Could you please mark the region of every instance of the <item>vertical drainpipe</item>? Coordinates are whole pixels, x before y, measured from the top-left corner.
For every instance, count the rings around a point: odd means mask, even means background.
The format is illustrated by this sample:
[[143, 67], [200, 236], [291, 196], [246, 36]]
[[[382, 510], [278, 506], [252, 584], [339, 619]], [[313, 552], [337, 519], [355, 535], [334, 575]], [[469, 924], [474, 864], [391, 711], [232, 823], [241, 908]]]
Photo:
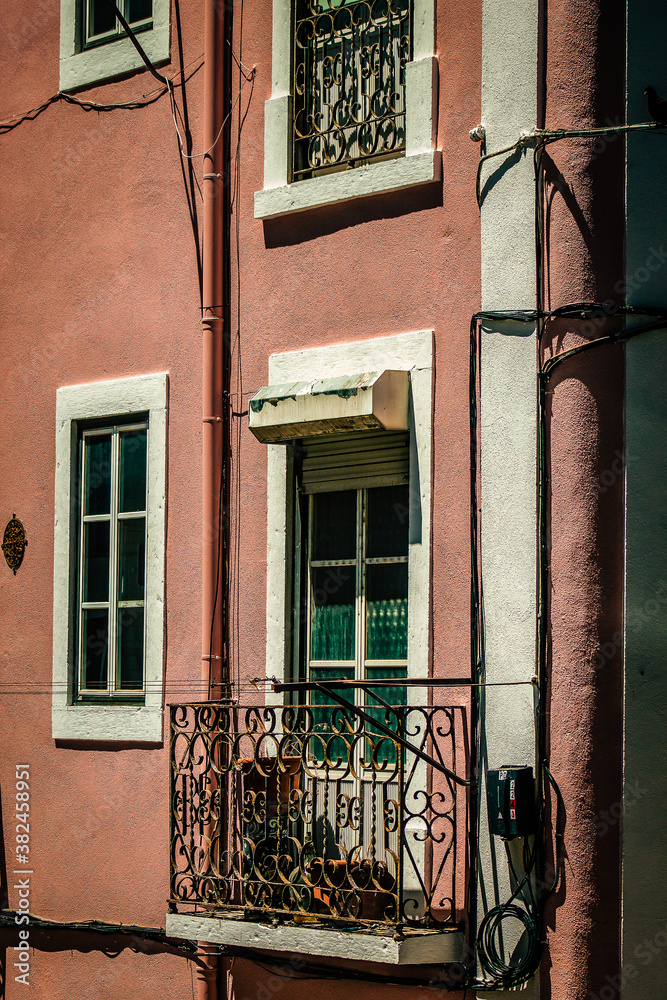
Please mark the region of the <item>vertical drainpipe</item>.
[[205, 17], [204, 114], [203, 140], [206, 153], [203, 164], [203, 245], [202, 249], [203, 415], [203, 436], [202, 637], [202, 676], [210, 696], [219, 697], [222, 677], [223, 634], [221, 609], [223, 588], [220, 504], [223, 455], [223, 197], [226, 188], [223, 176], [223, 138], [216, 140], [224, 116], [224, 88], [223, 55], [225, 5], [212, 0], [206, 0]]
[[[221, 502], [224, 439], [223, 400], [223, 265], [224, 198], [227, 188], [224, 179], [224, 137], [219, 135], [225, 114], [224, 72], [225, 4], [212, 0], [205, 0], [203, 147], [207, 151], [203, 162], [202, 324], [203, 411], [202, 454], [202, 681], [209, 698], [219, 698], [222, 694], [223, 666], [223, 631], [222, 610], [225, 585], [222, 537], [224, 512]], [[207, 942], [199, 942], [201, 964], [198, 974], [198, 1000], [217, 1000], [219, 964], [217, 947]]]

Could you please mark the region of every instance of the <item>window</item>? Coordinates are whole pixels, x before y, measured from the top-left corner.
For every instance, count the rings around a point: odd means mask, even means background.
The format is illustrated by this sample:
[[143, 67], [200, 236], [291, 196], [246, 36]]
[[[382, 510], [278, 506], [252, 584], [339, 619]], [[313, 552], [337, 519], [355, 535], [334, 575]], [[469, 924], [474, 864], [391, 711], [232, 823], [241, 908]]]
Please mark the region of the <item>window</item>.
[[377, 158], [396, 155], [405, 149], [405, 68], [411, 57], [411, 0], [338, 0], [296, 0], [294, 58], [293, 180], [313, 176], [321, 171], [362, 164]]
[[80, 740], [159, 742], [162, 738], [162, 710], [164, 621], [167, 375], [161, 374], [61, 388], [57, 394], [53, 652], [53, 738]]
[[136, 697], [144, 692], [144, 632], [146, 533], [146, 468], [148, 423], [83, 430], [80, 441], [80, 468], [81, 484], [79, 538], [78, 628], [77, 683], [79, 697]]
[[[115, 14], [109, 0], [83, 0], [83, 7], [81, 19], [82, 47], [87, 47], [113, 41], [125, 35], [125, 31]], [[152, 0], [118, 0], [117, 6], [134, 32], [149, 30], [152, 26]]]
[[264, 188], [255, 194], [255, 217], [269, 218], [354, 198], [429, 183], [440, 178], [440, 157], [436, 148], [437, 61], [434, 52], [434, 0], [293, 0], [273, 0], [273, 94], [265, 106]]
[[[67, 91], [109, 80], [130, 72], [146, 69], [144, 63], [106, 0], [60, 0], [61, 14], [60, 41], [60, 90]], [[170, 61], [170, 0], [117, 0], [117, 5], [135, 33], [141, 33], [141, 45], [151, 62], [157, 65]]]
[[[302, 672], [309, 681], [326, 681], [334, 677], [361, 680], [407, 676], [408, 632], [408, 584], [409, 442], [407, 433], [380, 431], [310, 439], [298, 443], [301, 501], [297, 507], [298, 523], [294, 534], [302, 536], [296, 551], [305, 552], [304, 581], [297, 567], [295, 608], [298, 615], [294, 631], [301, 630]], [[405, 687], [380, 688], [376, 691], [388, 704], [405, 705]], [[356, 701], [371, 713], [385, 717], [376, 700], [369, 696], [366, 705], [359, 690]], [[355, 699], [350, 690], [346, 697]]]
[[[267, 551], [267, 676], [294, 679], [330, 669], [332, 659], [344, 650], [343, 663], [350, 675], [427, 677], [429, 671], [432, 331], [418, 332], [274, 355], [269, 360], [269, 382], [278, 385], [384, 369], [410, 372], [410, 430], [406, 433], [363, 431], [303, 440], [301, 453], [282, 444], [268, 444]], [[387, 461], [377, 463], [373, 486], [369, 472], [368, 451], [365, 460], [356, 442], [362, 439], [385, 443]], [[317, 527], [330, 521], [330, 545], [343, 544], [343, 523], [355, 539], [354, 555], [348, 540], [345, 554], [326, 549], [327, 544]], [[321, 625], [327, 618], [341, 622], [336, 640], [340, 649], [320, 641]], [[411, 704], [426, 704], [426, 691], [410, 687]], [[351, 644], [350, 605], [355, 602], [354, 653], [349, 653]], [[392, 703], [400, 705], [405, 689], [389, 691]], [[346, 447], [347, 459], [323, 453]], [[282, 703], [282, 695], [268, 693], [267, 702]], [[356, 453], [360, 463], [354, 473], [351, 455]], [[335, 597], [327, 593], [340, 581], [340, 590]]]

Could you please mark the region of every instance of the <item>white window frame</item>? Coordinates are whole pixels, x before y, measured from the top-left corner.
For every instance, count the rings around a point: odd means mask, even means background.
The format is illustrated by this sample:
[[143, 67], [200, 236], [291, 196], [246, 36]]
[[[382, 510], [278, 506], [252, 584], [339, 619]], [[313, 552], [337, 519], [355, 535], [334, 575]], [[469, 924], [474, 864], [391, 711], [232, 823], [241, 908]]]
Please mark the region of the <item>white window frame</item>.
[[406, 67], [406, 154], [398, 158], [357, 167], [291, 183], [292, 117], [292, 0], [273, 0], [272, 85], [271, 98], [265, 103], [264, 180], [263, 190], [255, 193], [255, 218], [267, 219], [341, 201], [404, 188], [439, 180], [441, 176], [441, 156], [436, 148], [438, 72], [435, 51], [435, 0], [413, 0], [413, 57]]
[[[119, 618], [122, 612], [129, 608], [141, 608], [144, 615], [146, 603], [144, 598], [119, 602], [120, 574], [119, 555], [119, 541], [120, 525], [127, 520], [143, 519], [144, 566], [143, 571], [145, 580], [146, 525], [146, 502], [141, 510], [126, 512], [120, 510], [120, 438], [122, 434], [136, 430], [146, 430], [147, 445], [149, 440], [149, 424], [142, 421], [84, 428], [80, 441], [79, 472], [82, 489], [78, 522], [79, 536], [78, 564], [79, 568], [77, 611], [77, 690], [78, 700], [86, 698], [93, 700], [116, 698], [143, 699], [145, 694], [145, 619], [143, 628], [142, 653], [142, 685], [140, 689], [125, 689], [118, 687], [118, 642], [120, 634]], [[96, 437], [108, 435], [111, 439], [110, 512], [102, 514], [85, 514], [86, 481], [86, 441]], [[84, 687], [84, 615], [86, 610], [107, 610], [108, 633], [107, 638], [107, 683], [105, 689]], [[106, 600], [85, 599], [85, 527], [96, 522], [106, 522], [109, 526], [109, 562], [107, 576], [108, 591]]]
[[[401, 370], [410, 372], [410, 474], [408, 618], [408, 678], [426, 678], [430, 672], [431, 540], [431, 489], [433, 330], [427, 330], [350, 343], [272, 355], [269, 360], [269, 385], [344, 375], [358, 371]], [[286, 569], [291, 563], [290, 527], [292, 522], [291, 477], [286, 446], [277, 444], [267, 446], [267, 625], [266, 676], [290, 679], [291, 661], [292, 596]], [[408, 688], [408, 703], [415, 705], [427, 704], [427, 688]], [[281, 705], [284, 697], [272, 691], [267, 684], [266, 704]]]
[[[168, 375], [162, 373], [110, 381], [58, 388], [56, 407], [56, 469], [55, 492], [53, 658], [52, 734], [54, 739], [160, 743], [163, 737], [165, 536], [167, 408]], [[76, 684], [77, 617], [76, 612], [78, 554], [76, 527], [78, 515], [78, 433], [80, 424], [91, 420], [125, 418], [148, 412], [145, 611], [145, 695], [141, 704], [75, 702]]]
[[[125, 37], [114, 38], [89, 48], [82, 49], [79, 44], [80, 28], [78, 21], [83, 6], [76, 0], [60, 0], [61, 6], [60, 35], [60, 90], [67, 92], [85, 86], [110, 80], [124, 74], [145, 68], [145, 64], [129, 38]], [[153, 0], [153, 10], [152, 27], [148, 30], [142, 30], [139, 36], [140, 44], [153, 64], [158, 65], [170, 60], [170, 0]]]
[[[87, 29], [91, 15], [91, 8], [96, 0], [78, 0], [81, 4], [81, 14], [80, 35], [83, 40], [83, 48], [101, 44], [105, 44], [125, 36], [125, 30], [116, 17], [114, 27], [107, 32], [91, 36], [86, 41]], [[129, 24], [131, 29], [135, 32], [142, 32], [147, 28], [152, 28], [153, 20], [152, 16], [134, 23], [129, 20], [128, 0], [117, 0], [116, 5]]]

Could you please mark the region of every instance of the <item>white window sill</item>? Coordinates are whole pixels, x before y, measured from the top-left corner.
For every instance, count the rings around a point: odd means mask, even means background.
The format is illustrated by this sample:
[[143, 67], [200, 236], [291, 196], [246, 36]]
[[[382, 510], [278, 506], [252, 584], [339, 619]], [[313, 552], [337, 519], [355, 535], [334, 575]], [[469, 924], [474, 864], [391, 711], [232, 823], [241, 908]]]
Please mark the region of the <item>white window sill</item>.
[[63, 707], [52, 707], [52, 735], [54, 739], [81, 741], [148, 743], [162, 742], [163, 715], [161, 707], [99, 705], [91, 706], [76, 705]]
[[328, 927], [302, 926], [289, 922], [276, 925], [248, 921], [237, 915], [221, 913], [214, 915], [168, 914], [166, 920], [166, 935], [171, 937], [222, 944], [228, 946], [289, 953], [392, 965], [422, 965], [456, 963], [464, 960], [465, 946], [463, 934], [458, 930], [441, 931], [423, 930], [407, 931], [402, 939], [394, 940], [395, 928], [390, 926], [371, 930], [343, 931]]
[[[145, 69], [145, 63], [128, 38], [124, 38], [61, 58], [60, 67], [60, 90], [66, 91], [109, 80], [130, 72]], [[148, 57], [155, 65], [169, 60], [169, 26], [140, 35], [140, 41]]]
[[395, 191], [441, 180], [441, 155], [439, 150], [432, 150], [378, 163], [308, 179], [283, 186], [265, 189], [255, 193], [255, 218], [267, 219], [376, 194]]

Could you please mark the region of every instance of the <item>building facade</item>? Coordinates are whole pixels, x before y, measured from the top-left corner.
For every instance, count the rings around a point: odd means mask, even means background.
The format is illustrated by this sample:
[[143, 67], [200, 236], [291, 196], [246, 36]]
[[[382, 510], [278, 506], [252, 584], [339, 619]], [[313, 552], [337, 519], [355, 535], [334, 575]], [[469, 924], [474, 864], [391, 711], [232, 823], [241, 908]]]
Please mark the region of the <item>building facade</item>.
[[580, 3], [482, 0], [245, 0], [62, 0], [58, 3], [7, 4], [0, 119], [2, 424], [0, 629], [3, 997], [95, 997], [318, 998], [522, 993], [561, 1000], [636, 1000], [665, 982], [664, 679], [665, 627], [665, 232], [661, 156], [667, 82], [659, 41], [666, 17], [643, 0]]

